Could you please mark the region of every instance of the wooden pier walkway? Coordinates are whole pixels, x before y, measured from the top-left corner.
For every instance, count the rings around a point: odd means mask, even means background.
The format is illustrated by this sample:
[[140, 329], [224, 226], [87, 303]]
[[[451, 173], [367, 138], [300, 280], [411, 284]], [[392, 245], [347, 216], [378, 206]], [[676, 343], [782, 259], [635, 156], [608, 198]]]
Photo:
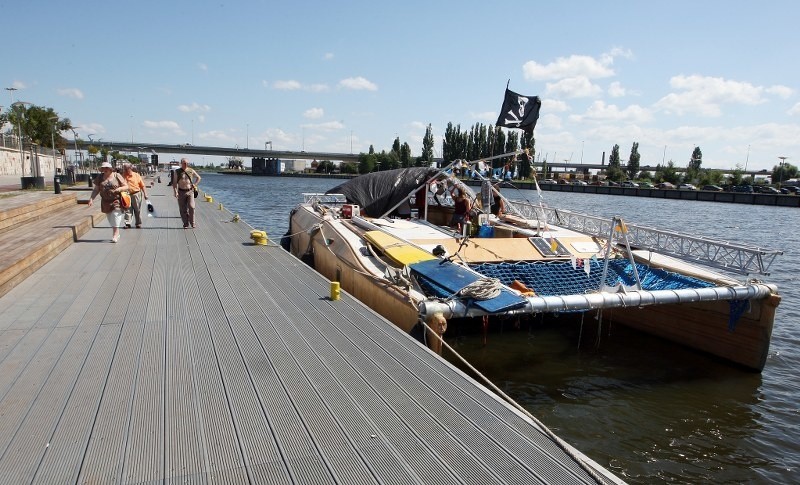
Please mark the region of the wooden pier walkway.
[[[119, 244], [110, 244], [111, 231], [104, 219], [0, 298], [0, 480], [4, 483], [299, 483], [303, 484], [414, 483], [571, 483], [622, 482], [574, 450], [565, 451], [531, 420], [426, 349], [344, 292], [338, 301], [329, 300], [330, 283], [276, 245], [257, 246], [248, 238], [251, 228], [212, 202], [197, 198], [197, 229], [183, 230], [175, 199], [165, 185], [157, 184], [149, 191], [156, 210], [141, 229], [123, 229]], [[37, 238], [43, 229], [39, 225], [27, 237]]]

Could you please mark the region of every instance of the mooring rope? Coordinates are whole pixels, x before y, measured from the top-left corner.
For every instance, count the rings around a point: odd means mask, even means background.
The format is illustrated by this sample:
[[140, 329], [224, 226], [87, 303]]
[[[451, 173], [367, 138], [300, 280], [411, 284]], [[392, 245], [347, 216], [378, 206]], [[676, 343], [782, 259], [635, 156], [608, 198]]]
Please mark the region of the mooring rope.
[[422, 319], [418, 319], [428, 332], [422, 332], [425, 334], [429, 333], [434, 335], [442, 344], [446, 348], [473, 373], [489, 388], [516, 409], [528, 418], [548, 437], [563, 451], [574, 460], [594, 479], [601, 484], [609, 483], [606, 479], [595, 470], [593, 466], [586, 462], [582, 455], [575, 453], [572, 449], [569, 444], [559, 437], [531, 413], [503, 391], [462, 356], [451, 346], [432, 328]]

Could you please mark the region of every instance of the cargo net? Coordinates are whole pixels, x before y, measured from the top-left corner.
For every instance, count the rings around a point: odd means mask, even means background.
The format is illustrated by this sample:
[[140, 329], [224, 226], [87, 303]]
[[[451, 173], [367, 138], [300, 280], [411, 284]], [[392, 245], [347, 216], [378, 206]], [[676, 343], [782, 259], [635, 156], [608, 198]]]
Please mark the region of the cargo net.
[[[472, 269], [485, 276], [499, 279], [504, 284], [509, 286], [516, 280], [539, 296], [552, 296], [578, 294], [597, 292], [601, 286], [600, 281], [603, 271], [604, 260], [588, 259], [575, 262], [569, 261], [547, 262], [487, 263], [469, 265]], [[714, 287], [712, 283], [696, 278], [671, 272], [637, 263], [636, 268], [644, 291]], [[605, 284], [610, 287], [621, 285], [635, 288], [636, 282], [630, 261], [625, 259], [614, 259], [609, 261]]]

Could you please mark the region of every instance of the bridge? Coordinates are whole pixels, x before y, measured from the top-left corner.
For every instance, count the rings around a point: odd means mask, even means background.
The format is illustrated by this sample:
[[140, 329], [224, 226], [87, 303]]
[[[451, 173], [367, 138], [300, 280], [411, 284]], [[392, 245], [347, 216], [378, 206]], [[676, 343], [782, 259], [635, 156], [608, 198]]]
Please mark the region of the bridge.
[[358, 162], [359, 154], [351, 154], [328, 152], [314, 152], [298, 151], [255, 149], [237, 147], [231, 148], [207, 146], [197, 146], [189, 144], [155, 144], [143, 142], [132, 143], [128, 142], [100, 141], [87, 142], [82, 140], [77, 140], [78, 149], [85, 150], [90, 145], [102, 149], [107, 149], [111, 151], [134, 152], [139, 152], [159, 154], [165, 153], [172, 154], [201, 155], [249, 158], [268, 158], [343, 161], [344, 162]]
[[[249, 158], [275, 158], [287, 160], [305, 160], [353, 162], [358, 162], [360, 154], [328, 152], [315, 152], [263, 149], [256, 149], [236, 147], [231, 148], [208, 146], [197, 146], [189, 144], [157, 144], [142, 142], [134, 143], [96, 140], [88, 142], [83, 140], [75, 140], [79, 150], [86, 150], [90, 145], [101, 149], [105, 148], [111, 151], [178, 154]], [[571, 172], [588, 174], [590, 170], [602, 171], [608, 168], [608, 164], [574, 163], [566, 162], [546, 162], [548, 172], [562, 173]], [[743, 175], [767, 175], [771, 173], [767, 170], [753, 171], [742, 171]], [[638, 170], [653, 173], [657, 170], [657, 166], [641, 165]], [[534, 161], [533, 166], [538, 169], [542, 168], [544, 163]], [[441, 166], [443, 158], [435, 158], [436, 165]], [[626, 165], [622, 164], [621, 169], [626, 171]], [[682, 167], [676, 167], [677, 171], [682, 171]]]

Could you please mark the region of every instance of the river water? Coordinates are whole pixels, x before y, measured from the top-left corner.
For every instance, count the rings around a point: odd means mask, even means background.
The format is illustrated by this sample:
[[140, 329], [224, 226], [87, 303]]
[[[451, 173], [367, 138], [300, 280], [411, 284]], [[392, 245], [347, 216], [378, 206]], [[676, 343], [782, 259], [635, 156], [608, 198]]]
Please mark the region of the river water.
[[[760, 374], [743, 371], [686, 349], [604, 322], [599, 338], [585, 330], [599, 325], [588, 312], [582, 322], [566, 319], [563, 325], [549, 324], [521, 330], [492, 331], [485, 345], [481, 335], [446, 335], [447, 340], [482, 373], [564, 439], [630, 483], [795, 483], [800, 469], [800, 380], [798, 376], [800, 301], [800, 238], [800, 209], [561, 192], [544, 192], [544, 202], [551, 206], [602, 216], [621, 215], [626, 222], [785, 251], [770, 268], [772, 274], [763, 280], [777, 284], [783, 300], [777, 311], [768, 364]], [[289, 211], [301, 201], [303, 192], [323, 192], [343, 182], [336, 179], [234, 176], [204, 173], [202, 189], [254, 227], [266, 231], [275, 242], [287, 231]], [[502, 189], [507, 197], [538, 201], [536, 192]]]

